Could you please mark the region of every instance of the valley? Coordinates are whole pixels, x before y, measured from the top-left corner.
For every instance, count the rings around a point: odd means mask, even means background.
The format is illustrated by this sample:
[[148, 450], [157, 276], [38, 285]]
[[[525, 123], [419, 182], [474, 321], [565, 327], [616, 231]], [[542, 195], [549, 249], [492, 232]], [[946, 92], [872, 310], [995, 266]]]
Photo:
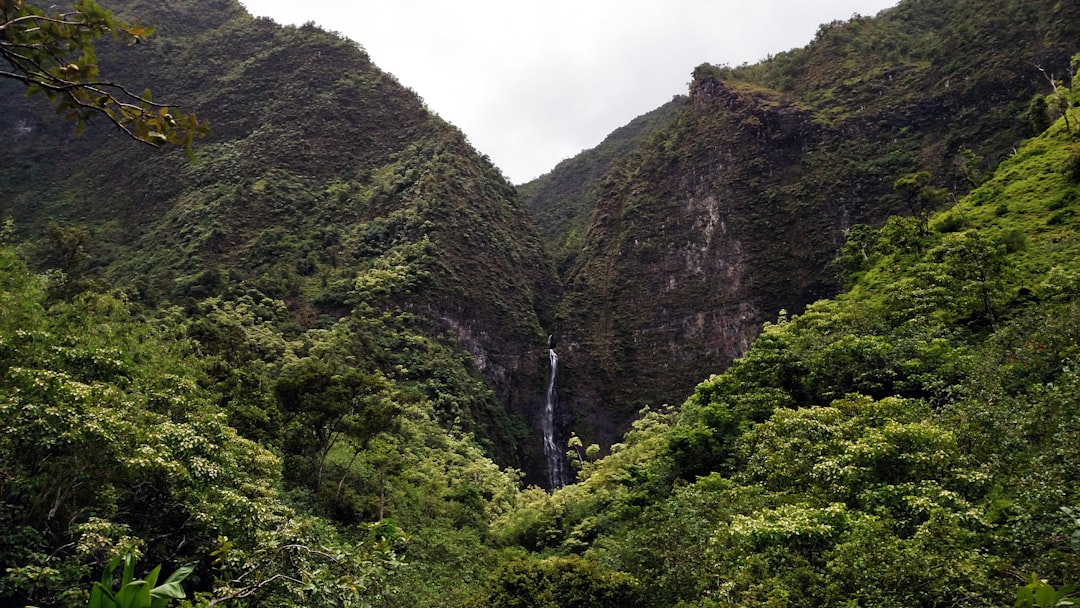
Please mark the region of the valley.
[[[142, 569], [193, 565], [182, 586], [196, 606], [999, 606], [1044, 596], [1080, 579], [1076, 359], [1080, 341], [1077, 253], [1080, 9], [1061, 2], [906, 0], [879, 15], [823, 24], [809, 45], [740, 67], [700, 64], [687, 91], [529, 184], [516, 185], [357, 44], [313, 25], [285, 26], [249, 15], [235, 0], [108, 0], [117, 18], [156, 25], [148, 44], [95, 40], [100, 71], [210, 121], [206, 136], [155, 150], [93, 119], [80, 137], [44, 96], [23, 97], [23, 83], [1, 78], [0, 163], [0, 520], [9, 532], [0, 545], [0, 605], [81, 605], [110, 560], [132, 555]], [[0, 3], [6, 24], [35, 6]]]

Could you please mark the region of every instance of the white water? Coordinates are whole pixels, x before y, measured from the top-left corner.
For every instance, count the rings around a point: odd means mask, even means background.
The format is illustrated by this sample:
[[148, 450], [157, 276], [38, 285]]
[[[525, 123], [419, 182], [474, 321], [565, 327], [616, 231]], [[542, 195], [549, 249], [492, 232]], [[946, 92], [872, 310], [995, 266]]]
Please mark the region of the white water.
[[544, 442], [544, 452], [547, 463], [549, 485], [551, 489], [562, 487], [565, 483], [564, 459], [560, 449], [556, 443], [554, 434], [555, 420], [556, 393], [555, 385], [559, 359], [554, 349], [549, 349], [550, 375], [543, 416], [541, 424]]

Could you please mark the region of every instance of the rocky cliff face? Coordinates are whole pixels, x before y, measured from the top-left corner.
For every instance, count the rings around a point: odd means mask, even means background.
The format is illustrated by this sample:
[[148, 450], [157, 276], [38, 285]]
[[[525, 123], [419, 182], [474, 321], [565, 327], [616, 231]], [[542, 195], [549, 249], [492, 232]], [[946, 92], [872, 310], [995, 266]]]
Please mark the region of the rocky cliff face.
[[[565, 275], [566, 295], [559, 312], [565, 350], [564, 429], [603, 443], [614, 441], [642, 406], [680, 403], [699, 380], [726, 367], [782, 309], [797, 311], [812, 301], [836, 293], [839, 278], [831, 262], [848, 229], [859, 223], [878, 225], [891, 214], [910, 213], [908, 202], [892, 187], [898, 177], [926, 169], [946, 195], [967, 191], [962, 149], [974, 150], [978, 171], [985, 171], [1033, 131], [1025, 112], [1029, 98], [1046, 86], [1034, 64], [1052, 65], [1062, 74], [1080, 38], [1074, 7], [1052, 2], [1020, 7], [1004, 1], [978, 7], [968, 1], [905, 2], [875, 18], [860, 17], [825, 25], [811, 44], [755, 65], [734, 69], [704, 65], [695, 70], [689, 99], [669, 124], [658, 126], [596, 182], [591, 224]], [[551, 203], [528, 186], [530, 204], [544, 208]], [[572, 174], [574, 158], [563, 169]]]
[[[678, 401], [680, 392], [700, 380], [703, 369], [719, 369], [746, 350], [763, 322], [785, 307], [794, 307], [824, 291], [826, 276], [801, 270], [796, 264], [804, 238], [799, 209], [807, 201], [778, 194], [803, 179], [799, 157], [822, 141], [822, 129], [813, 123], [813, 115], [767, 91], [727, 83], [704, 74], [694, 82], [689, 101], [674, 125], [634, 154], [620, 161], [606, 178], [582, 257], [586, 259], [568, 278], [561, 319], [568, 351], [567, 368], [577, 378], [600, 379], [597, 384], [574, 384], [573, 403], [585, 417], [585, 426], [613, 433], [643, 405]], [[832, 246], [840, 230], [839, 225], [826, 240]], [[584, 404], [602, 402], [603, 408], [591, 408]]]

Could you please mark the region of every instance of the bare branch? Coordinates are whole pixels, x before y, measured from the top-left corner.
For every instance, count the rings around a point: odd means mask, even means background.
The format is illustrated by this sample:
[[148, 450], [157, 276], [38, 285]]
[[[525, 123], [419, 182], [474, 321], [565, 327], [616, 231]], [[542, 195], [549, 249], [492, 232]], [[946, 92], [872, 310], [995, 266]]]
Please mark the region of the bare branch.
[[211, 608], [220, 603], [227, 602], [234, 600], [247, 598], [253, 595], [263, 588], [277, 580], [282, 579], [298, 585], [302, 585], [304, 581], [278, 573], [267, 579], [260, 581], [227, 596], [211, 599], [207, 605]]
[[66, 18], [72, 15], [77, 15], [81, 16], [81, 13], [69, 13], [60, 15], [56, 17], [50, 17], [43, 15], [27, 15], [4, 22], [0, 24], [0, 32], [4, 31], [9, 27], [27, 21], [42, 22], [46, 22], [64, 25], [85, 25], [85, 20], [73, 21], [66, 20]]

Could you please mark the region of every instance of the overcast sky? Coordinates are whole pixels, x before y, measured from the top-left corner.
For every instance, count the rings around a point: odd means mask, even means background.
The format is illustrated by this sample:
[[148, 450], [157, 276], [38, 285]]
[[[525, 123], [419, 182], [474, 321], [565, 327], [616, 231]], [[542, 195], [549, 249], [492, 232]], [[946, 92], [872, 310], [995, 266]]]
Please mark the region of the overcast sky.
[[487, 154], [513, 183], [522, 183], [551, 170], [559, 161], [599, 144], [608, 133], [686, 91], [693, 68], [703, 62], [737, 65], [809, 43], [821, 22], [850, 18], [853, 14], [874, 15], [898, 0], [347, 0], [240, 0], [253, 15], [270, 17], [282, 24], [313, 22], [362, 44], [376, 64], [422, 96], [431, 110], [461, 129], [480, 152]]

